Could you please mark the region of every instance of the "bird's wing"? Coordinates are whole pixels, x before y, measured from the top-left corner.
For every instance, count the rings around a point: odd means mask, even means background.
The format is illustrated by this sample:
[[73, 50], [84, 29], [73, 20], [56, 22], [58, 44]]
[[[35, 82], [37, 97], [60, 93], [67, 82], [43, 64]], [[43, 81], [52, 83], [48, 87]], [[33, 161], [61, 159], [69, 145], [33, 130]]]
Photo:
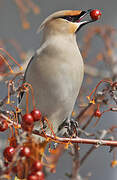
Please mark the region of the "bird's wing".
[[[34, 61], [34, 56], [32, 56], [29, 62], [25, 71], [24, 78], [22, 82], [22, 86], [26, 81], [26, 76], [27, 70], [29, 66], [32, 61], [33, 59]], [[23, 97], [24, 93], [23, 91], [22, 91], [19, 96], [18, 99], [18, 103], [19, 105]]]

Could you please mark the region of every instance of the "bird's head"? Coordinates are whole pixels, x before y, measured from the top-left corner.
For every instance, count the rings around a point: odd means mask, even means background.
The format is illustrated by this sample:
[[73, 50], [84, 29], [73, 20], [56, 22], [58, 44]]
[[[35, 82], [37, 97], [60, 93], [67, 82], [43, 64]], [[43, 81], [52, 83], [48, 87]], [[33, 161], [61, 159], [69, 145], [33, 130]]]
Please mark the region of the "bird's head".
[[[54, 33], [60, 33], [69, 34], [67, 33], [73, 34], [77, 32], [81, 27], [89, 23], [93, 22], [99, 18], [101, 14], [102, 13], [98, 10], [93, 10], [91, 9], [86, 11], [78, 10], [65, 10], [56, 12], [46, 18], [43, 22], [39, 28], [39, 31], [43, 30], [43, 29], [49, 32]], [[91, 14], [92, 12], [92, 16]]]

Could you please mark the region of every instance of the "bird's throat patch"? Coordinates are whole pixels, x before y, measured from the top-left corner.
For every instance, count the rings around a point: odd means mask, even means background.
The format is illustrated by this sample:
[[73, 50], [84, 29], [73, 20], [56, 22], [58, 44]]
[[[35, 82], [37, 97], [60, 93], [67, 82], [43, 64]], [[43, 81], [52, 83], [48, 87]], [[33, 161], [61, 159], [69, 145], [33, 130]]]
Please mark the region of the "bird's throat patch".
[[69, 33], [72, 34], [70, 33], [75, 33], [76, 32], [78, 28], [77, 24], [73, 23], [70, 23]]

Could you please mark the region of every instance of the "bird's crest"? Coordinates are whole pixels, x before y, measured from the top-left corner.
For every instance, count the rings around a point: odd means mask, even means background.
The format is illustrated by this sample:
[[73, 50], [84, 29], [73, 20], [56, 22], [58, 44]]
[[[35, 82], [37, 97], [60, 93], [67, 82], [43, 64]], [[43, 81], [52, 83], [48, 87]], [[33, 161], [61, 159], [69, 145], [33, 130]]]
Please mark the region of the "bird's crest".
[[46, 24], [53, 19], [58, 18], [64, 16], [69, 16], [70, 15], [71, 16], [78, 15], [83, 11], [79, 10], [61, 10], [63, 11], [59, 11], [52, 14], [45, 19], [40, 26], [37, 31], [37, 33], [38, 33], [43, 30]]

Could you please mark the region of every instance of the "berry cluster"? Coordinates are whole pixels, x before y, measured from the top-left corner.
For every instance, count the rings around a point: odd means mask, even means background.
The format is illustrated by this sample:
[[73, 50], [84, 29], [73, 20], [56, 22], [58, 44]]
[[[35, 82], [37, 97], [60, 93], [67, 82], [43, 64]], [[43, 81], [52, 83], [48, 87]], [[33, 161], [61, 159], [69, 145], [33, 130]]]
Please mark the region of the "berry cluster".
[[[27, 180], [45, 180], [45, 177], [43, 171], [43, 167], [42, 163], [38, 160], [36, 162], [35, 160], [29, 168], [29, 172], [28, 175]], [[15, 154], [15, 148], [13, 147], [9, 146], [5, 148], [3, 153], [5, 161], [4, 163], [5, 167], [8, 167], [9, 163], [12, 161]], [[29, 159], [31, 155], [31, 151], [29, 147], [24, 145], [25, 146], [20, 147], [19, 155], [21, 159], [23, 158], [27, 158]], [[13, 174], [14, 173], [16, 175], [18, 175], [18, 164], [14, 166], [13, 166], [11, 170]], [[23, 172], [24, 169], [23, 164], [21, 164], [22, 160], [20, 163], [20, 168], [21, 166]]]
[[[43, 180], [45, 179], [43, 171], [43, 167], [41, 161], [38, 160], [39, 155], [37, 156], [35, 156], [35, 149], [33, 149], [34, 143], [31, 139], [31, 141], [27, 138], [26, 142], [21, 145], [17, 141], [16, 137], [14, 136], [13, 136], [9, 139], [10, 141], [9, 146], [6, 147], [3, 152], [4, 160], [4, 166], [7, 168], [6, 173], [12, 173], [16, 175], [16, 176], [20, 178], [24, 178], [24, 174], [25, 174], [28, 180]], [[27, 113], [22, 116], [22, 120], [21, 125], [22, 130], [30, 132], [33, 128], [35, 122], [40, 120], [42, 115], [41, 116], [41, 112], [37, 109], [33, 109], [31, 113]], [[2, 132], [8, 129], [8, 124], [6, 120], [2, 118], [0, 118], [0, 131]], [[26, 164], [25, 164], [28, 160], [28, 163], [29, 161], [27, 174], [25, 173], [26, 169]], [[37, 147], [37, 148], [39, 152], [39, 147]], [[12, 167], [11, 165], [12, 163]]]
[[45, 180], [45, 177], [43, 171], [42, 172], [43, 167], [40, 161], [35, 161], [32, 166], [31, 171], [31, 172], [28, 177], [27, 180]]
[[[5, 162], [7, 162], [7, 163], [12, 161], [15, 153], [15, 148], [11, 146], [9, 146], [5, 148], [3, 152], [4, 158], [5, 158]], [[30, 157], [31, 152], [29, 147], [25, 146], [22, 146], [20, 149], [20, 153], [19, 153], [21, 157]]]
[[32, 130], [34, 126], [34, 122], [39, 121], [41, 118], [41, 113], [38, 109], [34, 109], [31, 113], [27, 113], [22, 117], [22, 121], [21, 126], [24, 131], [32, 131]]

